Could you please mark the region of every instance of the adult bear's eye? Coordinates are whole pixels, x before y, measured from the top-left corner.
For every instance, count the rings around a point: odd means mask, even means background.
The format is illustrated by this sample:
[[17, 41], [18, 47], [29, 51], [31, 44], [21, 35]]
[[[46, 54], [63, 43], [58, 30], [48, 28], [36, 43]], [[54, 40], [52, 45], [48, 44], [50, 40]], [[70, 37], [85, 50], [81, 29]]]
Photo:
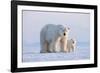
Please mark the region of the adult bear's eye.
[[64, 33], [64, 37], [66, 34], [67, 33]]

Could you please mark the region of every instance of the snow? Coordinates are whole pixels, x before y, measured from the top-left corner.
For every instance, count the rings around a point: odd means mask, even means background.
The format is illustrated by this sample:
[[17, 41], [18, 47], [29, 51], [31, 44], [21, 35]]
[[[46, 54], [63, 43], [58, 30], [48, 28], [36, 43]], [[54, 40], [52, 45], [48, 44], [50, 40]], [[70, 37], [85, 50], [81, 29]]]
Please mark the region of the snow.
[[89, 59], [90, 57], [90, 51], [89, 44], [85, 43], [86, 44], [83, 43], [79, 43], [81, 44], [78, 44], [76, 49], [75, 50], [75, 51], [68, 53], [40, 53], [40, 47], [39, 49], [40, 45], [38, 44], [34, 46], [36, 47], [32, 46], [26, 46], [28, 47], [24, 46], [23, 49], [23, 62], [34, 62], [49, 61], [57, 61], [61, 60], [59, 61], [64, 60], [76, 60], [85, 59]]

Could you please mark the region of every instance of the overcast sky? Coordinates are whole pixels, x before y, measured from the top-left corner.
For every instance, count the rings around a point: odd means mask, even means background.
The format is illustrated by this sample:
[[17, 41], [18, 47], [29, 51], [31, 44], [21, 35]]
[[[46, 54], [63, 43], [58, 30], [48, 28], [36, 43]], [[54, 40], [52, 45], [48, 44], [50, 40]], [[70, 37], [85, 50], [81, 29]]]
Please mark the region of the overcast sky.
[[71, 13], [55, 12], [51, 12], [35, 11], [23, 11], [23, 43], [25, 44], [29, 44], [38, 43], [40, 40], [40, 32], [42, 27], [47, 24], [54, 24], [58, 25], [56, 24], [68, 25], [66, 26], [70, 28], [69, 37], [70, 38], [74, 38], [79, 42], [88, 42], [90, 38], [89, 39], [90, 35], [90, 14], [82, 13]]

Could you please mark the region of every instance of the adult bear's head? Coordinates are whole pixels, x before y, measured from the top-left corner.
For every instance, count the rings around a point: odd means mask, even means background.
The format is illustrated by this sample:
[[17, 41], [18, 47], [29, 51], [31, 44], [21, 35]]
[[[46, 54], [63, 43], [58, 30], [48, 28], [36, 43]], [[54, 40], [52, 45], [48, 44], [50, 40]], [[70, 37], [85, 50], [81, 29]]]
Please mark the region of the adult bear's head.
[[64, 25], [57, 25], [57, 29], [58, 35], [64, 37], [68, 36], [68, 35], [70, 28], [69, 28]]

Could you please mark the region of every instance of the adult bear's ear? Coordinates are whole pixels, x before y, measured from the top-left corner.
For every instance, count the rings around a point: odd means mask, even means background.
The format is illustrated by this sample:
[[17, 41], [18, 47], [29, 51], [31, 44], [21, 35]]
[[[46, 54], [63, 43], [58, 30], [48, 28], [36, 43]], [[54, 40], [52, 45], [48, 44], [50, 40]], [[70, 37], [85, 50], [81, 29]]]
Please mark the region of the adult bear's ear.
[[67, 25], [67, 23], [65, 26], [67, 31], [71, 30], [70, 29]]
[[70, 30], [69, 26], [68, 28], [67, 26], [66, 31], [69, 32]]

